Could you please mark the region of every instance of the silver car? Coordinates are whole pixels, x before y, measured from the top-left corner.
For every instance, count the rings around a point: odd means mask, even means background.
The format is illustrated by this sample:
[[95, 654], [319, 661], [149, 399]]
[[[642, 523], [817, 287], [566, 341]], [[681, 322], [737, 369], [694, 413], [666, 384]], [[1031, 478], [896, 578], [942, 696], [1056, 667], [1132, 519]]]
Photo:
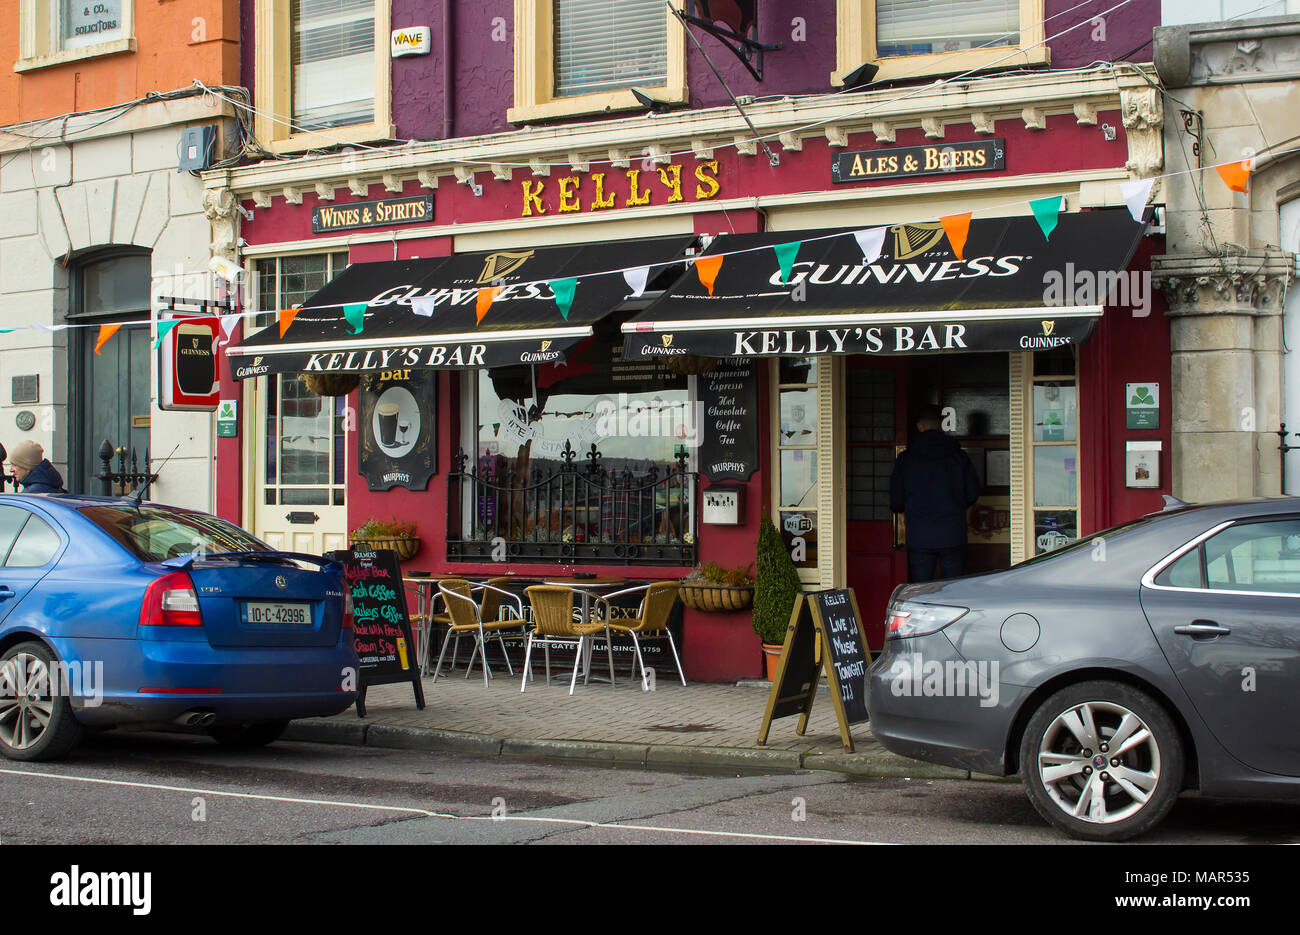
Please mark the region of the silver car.
[[868, 673], [872, 732], [886, 748], [903, 755], [989, 774], [1020, 774], [1034, 807], [1051, 823], [1075, 837], [1112, 841], [1140, 835], [1163, 819], [1183, 789], [1193, 788], [1210, 797], [1300, 798], [1300, 498], [1286, 498], [1190, 506], [1175, 501], [1165, 510], [995, 573], [897, 588], [890, 601], [885, 648]]

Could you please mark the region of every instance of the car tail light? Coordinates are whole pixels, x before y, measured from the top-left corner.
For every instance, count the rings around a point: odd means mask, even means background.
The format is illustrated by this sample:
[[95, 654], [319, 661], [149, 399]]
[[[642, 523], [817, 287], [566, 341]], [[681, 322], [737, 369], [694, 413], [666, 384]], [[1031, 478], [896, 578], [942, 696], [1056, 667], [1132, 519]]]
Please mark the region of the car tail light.
[[353, 600], [350, 587], [345, 583], [343, 590], [343, 607], [342, 628], [346, 630], [354, 630], [354, 613]]
[[887, 612], [886, 625], [886, 638], [904, 638], [930, 634], [942, 629], [966, 614], [969, 610], [960, 606], [934, 605], [908, 601], [891, 604]]
[[188, 572], [174, 572], [156, 579], [147, 589], [141, 611], [140, 626], [202, 626], [203, 622], [196, 590]]

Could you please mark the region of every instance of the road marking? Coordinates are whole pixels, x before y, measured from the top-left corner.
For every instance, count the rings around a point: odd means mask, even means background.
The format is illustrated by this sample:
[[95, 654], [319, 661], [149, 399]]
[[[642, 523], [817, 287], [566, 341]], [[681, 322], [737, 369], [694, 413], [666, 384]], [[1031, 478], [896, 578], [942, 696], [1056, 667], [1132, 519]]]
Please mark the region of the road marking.
[[162, 791], [296, 804], [395, 812], [455, 821], [504, 822], [524, 822], [566, 825], [598, 829], [627, 830], [662, 833], [808, 843], [867, 845], [885, 845], [889, 842], [744, 832], [733, 832], [586, 820], [519, 815], [493, 816], [463, 816], [402, 806], [302, 798], [169, 785], [58, 774], [32, 770], [0, 769], [0, 775], [30, 776], [67, 781]]

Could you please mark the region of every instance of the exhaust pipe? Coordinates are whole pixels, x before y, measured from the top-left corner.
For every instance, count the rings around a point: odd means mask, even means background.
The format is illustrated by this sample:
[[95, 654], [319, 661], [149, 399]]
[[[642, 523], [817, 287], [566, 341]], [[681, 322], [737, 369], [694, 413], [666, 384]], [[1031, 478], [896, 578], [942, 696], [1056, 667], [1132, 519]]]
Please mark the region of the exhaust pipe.
[[206, 727], [215, 723], [216, 716], [214, 712], [194, 711], [186, 712], [174, 719], [174, 723], [182, 726], [191, 727]]

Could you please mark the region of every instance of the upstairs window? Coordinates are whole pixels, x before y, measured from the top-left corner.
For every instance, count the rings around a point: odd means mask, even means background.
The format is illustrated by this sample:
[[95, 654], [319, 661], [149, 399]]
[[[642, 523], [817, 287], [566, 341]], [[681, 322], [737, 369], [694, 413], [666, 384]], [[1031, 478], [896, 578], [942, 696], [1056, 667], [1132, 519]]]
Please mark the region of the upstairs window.
[[665, 5], [657, 0], [555, 0], [553, 23], [555, 46], [555, 97], [564, 97], [643, 86], [650, 87], [663, 86], [667, 81], [667, 22], [664, 15]]
[[375, 89], [375, 0], [291, 0], [292, 122], [294, 126], [309, 130], [369, 123], [374, 119]]
[[20, 56], [14, 67], [17, 72], [97, 56], [135, 50], [132, 20], [133, 0], [21, 0], [19, 31]]
[[877, 54], [882, 57], [952, 52], [973, 48], [1018, 45], [1020, 28], [1020, 0], [877, 0], [875, 13]]

